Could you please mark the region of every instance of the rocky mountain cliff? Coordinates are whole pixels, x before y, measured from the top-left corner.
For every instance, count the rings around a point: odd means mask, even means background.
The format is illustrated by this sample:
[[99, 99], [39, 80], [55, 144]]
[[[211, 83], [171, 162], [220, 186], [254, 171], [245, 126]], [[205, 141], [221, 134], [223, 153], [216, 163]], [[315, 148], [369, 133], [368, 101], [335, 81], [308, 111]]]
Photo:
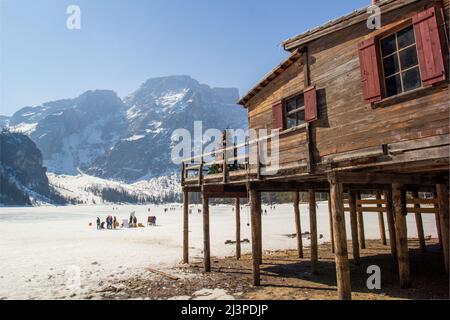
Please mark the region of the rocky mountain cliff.
[[53, 197], [50, 190], [45, 168], [43, 166], [43, 161], [41, 153], [31, 139], [25, 135], [18, 133], [12, 133], [4, 129], [0, 134], [0, 204], [7, 205], [29, 205], [37, 201], [46, 201]]
[[203, 130], [214, 128], [221, 130], [228, 128], [247, 128], [247, 112], [235, 103], [238, 98], [238, 89], [215, 88], [202, 84], [188, 76], [172, 76], [150, 79], [134, 92], [122, 101], [114, 92], [105, 90], [89, 91], [74, 99], [61, 100], [47, 103], [40, 106], [23, 108], [14, 114], [9, 120], [11, 130], [25, 133], [34, 141], [42, 153], [44, 164], [52, 173], [75, 175], [80, 170], [97, 177], [133, 182], [178, 172], [179, 168], [170, 159], [171, 136], [174, 129], [185, 128], [192, 132], [194, 121], [203, 121]]

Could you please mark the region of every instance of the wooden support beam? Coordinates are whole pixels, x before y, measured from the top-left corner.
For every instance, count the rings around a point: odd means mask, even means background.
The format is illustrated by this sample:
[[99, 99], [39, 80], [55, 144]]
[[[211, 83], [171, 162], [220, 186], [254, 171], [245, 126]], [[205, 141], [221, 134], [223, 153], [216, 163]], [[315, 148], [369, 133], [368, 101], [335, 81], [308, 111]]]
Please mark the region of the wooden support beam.
[[206, 272], [210, 272], [211, 270], [210, 244], [210, 238], [209, 217], [209, 198], [204, 194], [202, 195], [203, 215], [203, 234], [204, 250], [203, 248], [204, 254], [204, 271]]
[[331, 203], [330, 194], [328, 200], [329, 216], [330, 234], [331, 239], [331, 243], [332, 253], [335, 253], [334, 236], [333, 221], [333, 217]]
[[389, 239], [391, 250], [392, 257], [397, 260], [397, 248], [396, 241], [395, 222], [393, 209], [392, 196], [392, 189], [390, 188], [384, 191], [384, 198], [386, 202], [386, 213], [388, 228], [389, 235]]
[[435, 185], [439, 203], [439, 211], [441, 228], [443, 247], [443, 253], [444, 257], [445, 269], [448, 274], [449, 270], [449, 227], [449, 199], [448, 186], [444, 184]]
[[359, 248], [358, 229], [357, 221], [356, 202], [356, 196], [354, 191], [350, 191], [349, 194], [350, 217], [351, 234], [352, 240], [353, 260], [356, 265], [360, 265], [360, 255]]
[[428, 174], [421, 175], [401, 174], [380, 173], [368, 172], [339, 172], [335, 174], [342, 183], [347, 184], [388, 184], [393, 182], [400, 183], [404, 185], [419, 185], [424, 186], [429, 185], [429, 186], [438, 184], [439, 183], [443, 183], [448, 180], [446, 180], [446, 176], [441, 174], [432, 175]]
[[[424, 253], [427, 251], [426, 248], [426, 244], [425, 240], [423, 222], [421, 213], [415, 213], [415, 217], [417, 230], [420, 247], [422, 253]], [[418, 200], [419, 200], [419, 194], [416, 190], [412, 193], [413, 199]], [[420, 209], [420, 206], [421, 208], [420, 202], [414, 204], [414, 208], [416, 209]]]
[[253, 286], [260, 286], [260, 271], [261, 257], [259, 251], [260, 247], [259, 243], [260, 237], [258, 233], [259, 230], [258, 225], [258, 216], [261, 217], [261, 192], [251, 189], [249, 191], [249, 197], [251, 216], [251, 223], [252, 245], [252, 259], [253, 281]]
[[350, 271], [348, 257], [346, 232], [344, 211], [343, 208], [343, 185], [337, 181], [335, 176], [330, 176], [330, 196], [333, 219], [335, 250], [335, 257], [337, 281], [338, 293], [338, 298], [342, 300], [347, 300], [351, 299], [351, 292]]
[[[359, 240], [359, 244], [361, 249], [366, 249], [365, 236], [364, 223], [364, 219], [363, 212], [359, 211], [358, 208], [357, 208], [358, 212], [357, 217], [358, 230]], [[356, 199], [361, 201], [361, 197], [360, 193], [357, 193], [356, 195]], [[357, 207], [360, 207], [359, 204]]]
[[407, 229], [406, 216], [406, 192], [403, 186], [399, 183], [393, 183], [392, 188], [393, 204], [395, 216], [396, 239], [397, 241], [397, 255], [399, 271], [400, 284], [401, 288], [408, 288], [410, 285], [410, 267], [408, 247]]
[[300, 195], [298, 191], [293, 193], [293, 198], [294, 214], [296, 230], [297, 244], [298, 256], [300, 259], [304, 258], [303, 248], [302, 237], [302, 231], [301, 224], [300, 209], [299, 205], [300, 199]]
[[183, 263], [188, 265], [189, 261], [189, 192], [187, 191], [183, 191]]
[[[378, 213], [378, 217], [380, 236], [381, 240], [383, 245], [387, 245], [387, 242], [385, 228], [384, 218], [382, 205], [380, 204], [377, 205]], [[376, 195], [376, 199], [378, 200], [382, 200], [381, 193], [378, 192]]]
[[314, 275], [318, 273], [318, 240], [317, 227], [316, 204], [315, 190], [309, 190], [309, 204], [310, 226], [310, 233], [311, 241], [310, 245], [311, 255], [311, 271]]
[[241, 225], [240, 206], [240, 198], [236, 198], [235, 201], [235, 206], [236, 226], [236, 258], [238, 261], [241, 257]]
[[[437, 236], [438, 234], [439, 244], [442, 251], [443, 249], [443, 242], [442, 238], [441, 225], [439, 212], [435, 214], [436, 228]], [[434, 204], [434, 208], [439, 210], [439, 206], [437, 194], [436, 192], [433, 193], [434, 199], [432, 200], [436, 200], [436, 203]]]

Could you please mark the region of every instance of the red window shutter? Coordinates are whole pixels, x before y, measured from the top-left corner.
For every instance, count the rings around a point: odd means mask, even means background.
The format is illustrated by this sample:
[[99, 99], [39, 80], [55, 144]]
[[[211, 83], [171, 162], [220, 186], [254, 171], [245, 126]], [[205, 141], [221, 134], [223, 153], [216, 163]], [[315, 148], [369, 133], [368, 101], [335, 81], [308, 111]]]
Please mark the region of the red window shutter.
[[373, 37], [367, 40], [363, 41], [359, 43], [359, 52], [360, 66], [363, 89], [363, 95], [365, 100], [370, 103], [380, 101], [382, 97], [378, 64], [377, 53], [376, 38]]
[[438, 26], [436, 7], [432, 7], [420, 13], [413, 17], [413, 21], [416, 39], [418, 54], [420, 68], [422, 81], [424, 85], [432, 85], [443, 80], [446, 78], [443, 53]]
[[316, 86], [313, 86], [308, 88], [304, 91], [305, 113], [305, 121], [307, 122], [311, 122], [317, 120], [318, 117], [317, 112], [317, 97]]
[[272, 129], [274, 130], [278, 129], [283, 130], [284, 128], [284, 114], [283, 101], [279, 101], [272, 106]]

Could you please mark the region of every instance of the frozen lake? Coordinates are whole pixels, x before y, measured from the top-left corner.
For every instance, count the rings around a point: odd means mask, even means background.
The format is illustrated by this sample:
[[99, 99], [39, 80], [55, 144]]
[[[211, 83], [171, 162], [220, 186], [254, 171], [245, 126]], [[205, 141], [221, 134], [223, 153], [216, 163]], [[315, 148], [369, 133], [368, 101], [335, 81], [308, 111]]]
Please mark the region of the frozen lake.
[[[147, 276], [146, 267], [166, 269], [179, 263], [182, 257], [182, 205], [173, 205], [174, 210], [163, 213], [171, 205], [153, 206], [118, 206], [118, 211], [113, 211], [111, 206], [77, 206], [55, 207], [13, 208], [0, 208], [0, 298], [36, 299], [49, 298], [76, 298], [93, 289], [100, 287], [110, 279], [118, 279], [136, 275]], [[264, 205], [263, 210], [267, 210], [268, 214], [263, 216], [263, 250], [296, 249], [296, 240], [285, 236], [295, 232], [293, 205], [278, 205], [275, 211]], [[235, 228], [233, 206], [210, 206], [211, 250], [212, 256], [225, 256], [234, 255], [234, 245], [225, 245], [225, 240], [234, 240]], [[129, 218], [130, 212], [135, 211], [139, 222], [146, 224], [149, 208], [152, 215], [157, 216], [158, 226], [132, 229], [104, 230], [96, 230], [95, 220], [99, 216], [103, 221], [107, 215], [116, 215], [119, 221]], [[196, 211], [202, 206], [191, 206], [193, 212], [190, 216], [190, 257], [202, 258], [202, 215]], [[318, 204], [318, 232], [323, 235], [321, 242], [330, 240], [328, 206], [325, 202]], [[379, 238], [377, 215], [369, 212], [365, 217], [366, 239]], [[244, 205], [241, 211], [241, 226], [242, 238], [251, 239], [249, 209]], [[436, 237], [434, 215], [423, 215], [425, 234]], [[302, 232], [309, 231], [308, 205], [301, 205]], [[417, 237], [414, 216], [408, 215], [408, 237]], [[74, 279], [79, 279], [81, 290], [74, 292], [73, 285]], [[251, 252], [251, 244], [243, 244], [242, 249], [243, 253]], [[349, 229], [347, 220], [347, 233]]]

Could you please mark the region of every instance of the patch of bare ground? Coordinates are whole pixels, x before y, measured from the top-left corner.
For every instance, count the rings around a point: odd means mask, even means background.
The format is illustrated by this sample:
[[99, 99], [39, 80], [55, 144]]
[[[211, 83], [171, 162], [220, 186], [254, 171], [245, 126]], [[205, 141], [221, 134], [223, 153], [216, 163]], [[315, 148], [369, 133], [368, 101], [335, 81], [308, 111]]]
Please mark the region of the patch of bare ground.
[[[158, 274], [145, 279], [139, 277], [129, 279], [113, 286], [120, 288], [102, 291], [100, 297], [106, 299], [131, 299], [135, 298], [164, 299], [176, 297], [191, 298], [197, 290], [205, 289], [223, 289], [237, 299], [264, 300], [324, 300], [337, 299], [334, 255], [331, 251], [331, 245], [327, 243], [319, 246], [319, 261], [318, 274], [310, 274], [309, 249], [305, 247], [305, 259], [299, 259], [296, 250], [285, 251], [265, 252], [261, 269], [261, 287], [252, 287], [251, 255], [245, 255], [238, 261], [232, 257], [221, 259], [212, 258], [212, 272], [208, 274], [203, 272], [201, 259], [196, 259], [188, 266], [182, 266], [166, 272], [180, 275], [178, 281]], [[408, 289], [400, 289], [396, 261], [392, 258], [389, 245], [385, 246], [375, 240], [366, 241], [367, 249], [361, 250], [361, 265], [357, 266], [352, 262], [351, 242], [348, 246], [351, 270], [352, 298], [360, 300], [413, 299], [449, 299], [449, 278], [444, 269], [442, 252], [435, 238], [427, 241], [427, 253], [421, 253], [417, 239], [409, 239], [412, 286]], [[368, 276], [367, 269], [371, 264], [381, 267], [381, 290], [368, 290], [366, 283]]]

